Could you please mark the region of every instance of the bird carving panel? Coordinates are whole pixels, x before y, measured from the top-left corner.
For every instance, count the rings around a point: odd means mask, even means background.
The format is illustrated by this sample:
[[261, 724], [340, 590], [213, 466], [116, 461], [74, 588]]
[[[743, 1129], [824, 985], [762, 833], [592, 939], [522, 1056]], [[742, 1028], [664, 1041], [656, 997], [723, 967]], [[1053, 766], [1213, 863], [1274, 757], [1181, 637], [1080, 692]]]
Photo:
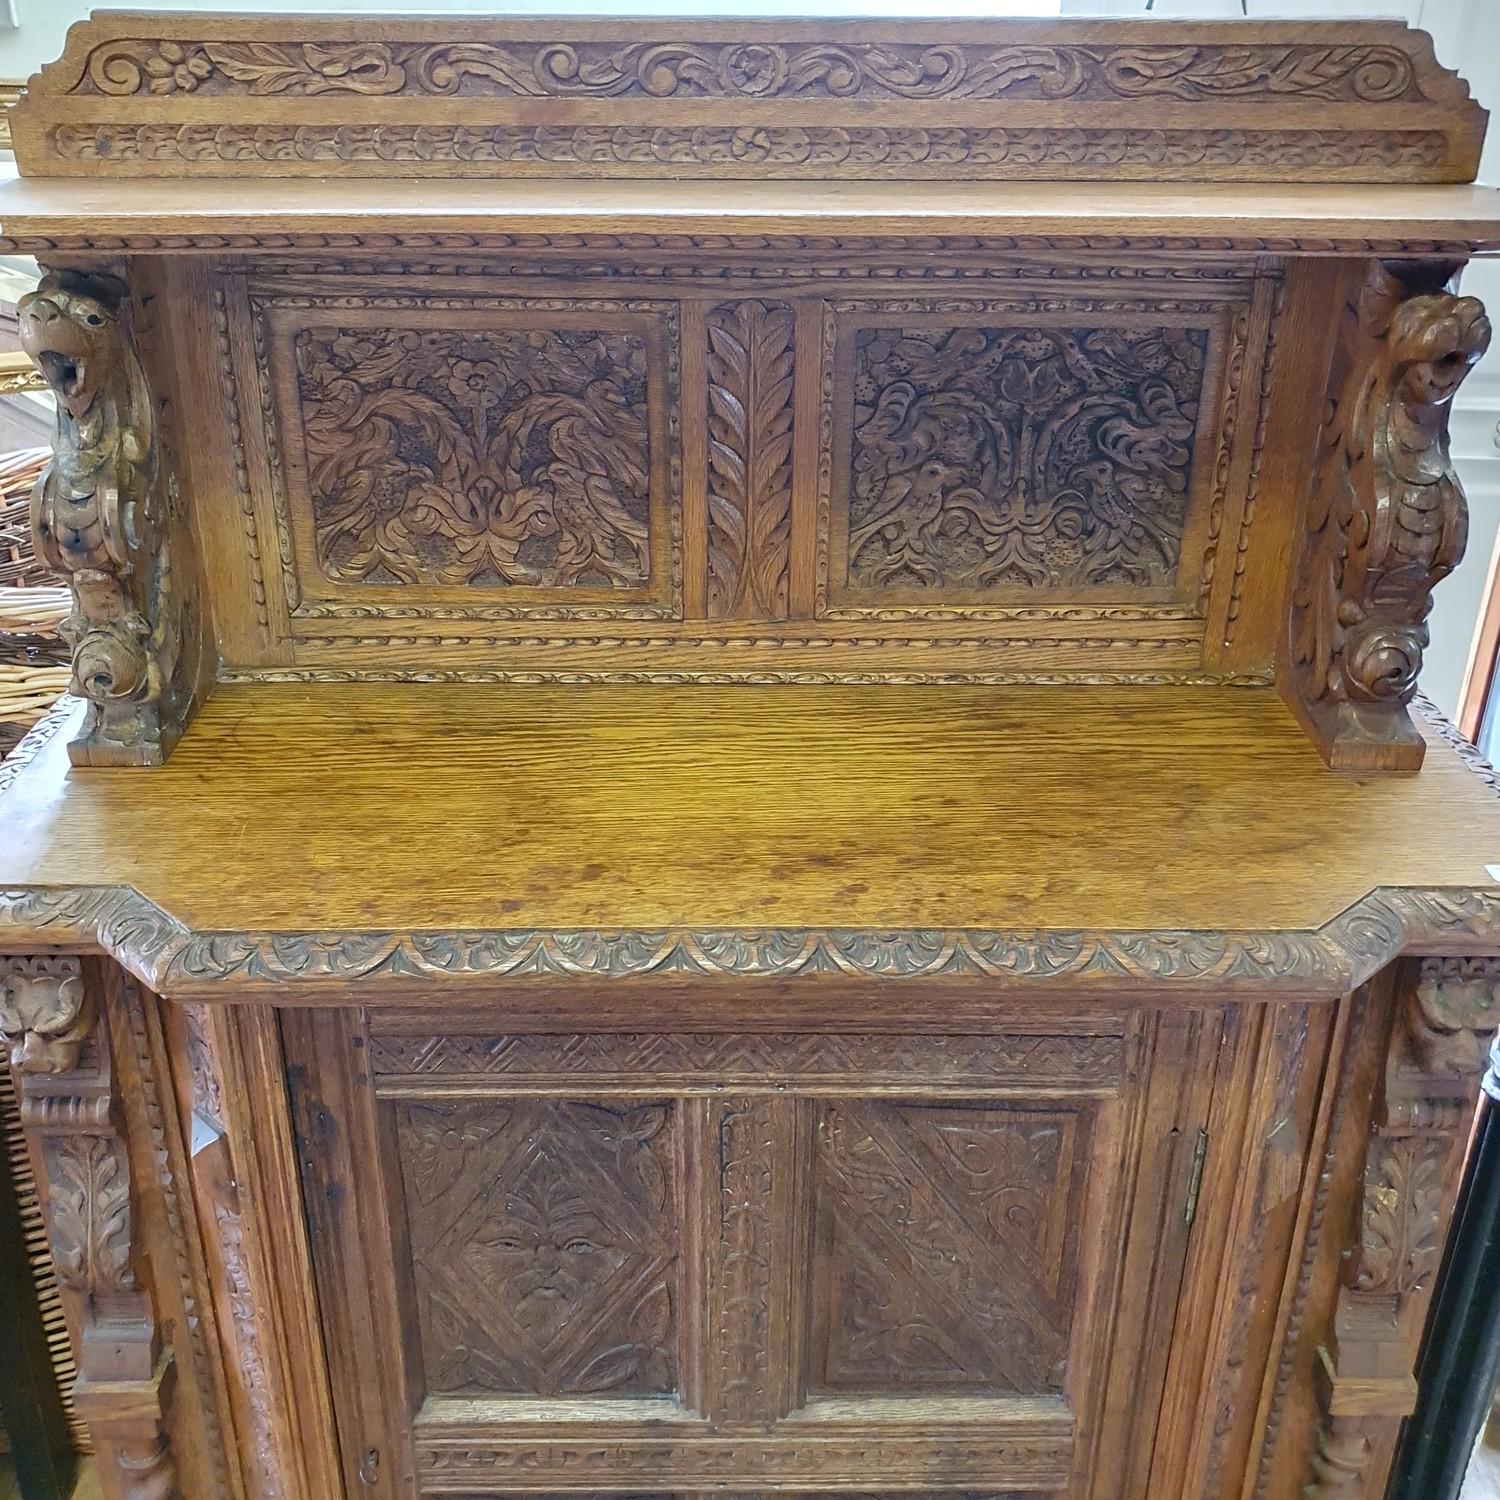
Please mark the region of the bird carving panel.
[[915, 322], [855, 329], [849, 442], [846, 588], [854, 594], [1104, 597], [1173, 589], [1183, 559], [1210, 341], [1209, 328], [1166, 322], [1103, 326], [1020, 323], [1016, 326], [936, 326]]

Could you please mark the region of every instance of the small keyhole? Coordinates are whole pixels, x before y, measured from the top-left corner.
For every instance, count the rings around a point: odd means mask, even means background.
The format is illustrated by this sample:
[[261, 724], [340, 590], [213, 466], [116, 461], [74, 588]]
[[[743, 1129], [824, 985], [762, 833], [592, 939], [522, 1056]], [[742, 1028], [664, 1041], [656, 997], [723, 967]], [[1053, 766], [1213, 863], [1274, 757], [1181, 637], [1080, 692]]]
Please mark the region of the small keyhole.
[[380, 1453], [378, 1448], [372, 1447], [365, 1451], [360, 1465], [359, 1476], [362, 1482], [368, 1486], [374, 1486], [378, 1481], [380, 1462]]

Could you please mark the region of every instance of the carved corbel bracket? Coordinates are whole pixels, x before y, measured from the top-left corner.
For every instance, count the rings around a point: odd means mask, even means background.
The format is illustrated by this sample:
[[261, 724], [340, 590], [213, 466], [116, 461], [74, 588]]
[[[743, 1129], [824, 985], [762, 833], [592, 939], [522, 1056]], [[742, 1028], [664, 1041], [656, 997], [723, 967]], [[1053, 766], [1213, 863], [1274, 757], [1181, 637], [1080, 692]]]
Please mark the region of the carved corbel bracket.
[[1375, 1500], [1401, 1423], [1415, 1405], [1414, 1369], [1428, 1300], [1441, 1260], [1468, 1134], [1489, 1047], [1500, 1026], [1500, 959], [1425, 959], [1402, 991], [1366, 1157], [1362, 1192], [1333, 1315], [1318, 1359], [1317, 1386], [1324, 1416], [1305, 1500]]
[[1330, 379], [1327, 414], [1320, 435], [1305, 540], [1291, 595], [1289, 642], [1279, 671], [1283, 692], [1331, 766], [1351, 770], [1416, 770], [1422, 763], [1425, 744], [1407, 714], [1427, 645], [1431, 591], [1462, 558], [1467, 534], [1467, 505], [1449, 455], [1448, 412], [1455, 391], [1490, 343], [1491, 327], [1479, 300], [1442, 291], [1451, 266], [1389, 266], [1373, 260], [1351, 291]]
[[62, 632], [73, 648], [73, 692], [89, 703], [81, 733], [68, 749], [73, 763], [83, 765], [158, 765], [168, 756], [195, 705], [201, 661], [200, 612], [186, 584], [197, 569], [161, 455], [152, 401], [132, 337], [125, 288], [111, 278], [64, 272], [50, 274], [17, 306], [21, 342], [57, 400], [52, 462], [33, 491], [32, 517], [39, 556], [70, 579], [75, 607]]
[[77, 1354], [78, 1378], [72, 1394], [79, 1414], [88, 1423], [102, 1464], [109, 1468], [104, 1491], [123, 1500], [170, 1500], [181, 1495], [165, 1426], [174, 1377], [169, 1353], [164, 1349], [142, 1265], [127, 1145], [120, 1131], [108, 1040], [77, 958], [0, 958], [0, 1014], [17, 1077], [21, 1117], [42, 1186], [50, 1247]]

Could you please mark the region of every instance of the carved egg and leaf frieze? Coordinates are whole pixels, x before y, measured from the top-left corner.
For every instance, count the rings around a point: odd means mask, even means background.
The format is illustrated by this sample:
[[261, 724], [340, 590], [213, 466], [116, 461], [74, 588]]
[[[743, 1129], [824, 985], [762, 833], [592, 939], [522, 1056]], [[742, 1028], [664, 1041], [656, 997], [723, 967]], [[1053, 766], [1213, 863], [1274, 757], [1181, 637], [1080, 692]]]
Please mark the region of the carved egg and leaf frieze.
[[1090, 296], [1073, 276], [1061, 297], [1024, 286], [1007, 298], [742, 297], [695, 300], [483, 296], [462, 276], [437, 291], [364, 276], [316, 291], [290, 267], [280, 278], [227, 282], [221, 353], [234, 433], [265, 423], [234, 469], [250, 531], [243, 556], [268, 645], [312, 666], [379, 668], [402, 647], [430, 657], [484, 652], [480, 665], [707, 671], [777, 670], [776, 656], [806, 674], [872, 657], [869, 676], [892, 675], [891, 653], [920, 650], [923, 673], [962, 656], [961, 675], [1023, 658], [1040, 641], [1080, 673], [1203, 672], [1206, 619], [1216, 609], [1229, 637], [1253, 510], [1276, 278], [1208, 274], [1186, 299], [1175, 286], [1134, 295]]

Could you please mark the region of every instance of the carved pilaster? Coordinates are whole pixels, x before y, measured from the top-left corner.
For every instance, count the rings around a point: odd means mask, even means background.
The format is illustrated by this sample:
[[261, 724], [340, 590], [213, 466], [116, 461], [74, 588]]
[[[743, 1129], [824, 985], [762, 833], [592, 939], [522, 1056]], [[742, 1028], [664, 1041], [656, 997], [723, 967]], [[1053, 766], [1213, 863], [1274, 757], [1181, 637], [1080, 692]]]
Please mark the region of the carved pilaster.
[[114, 279], [66, 272], [50, 274], [17, 308], [21, 341], [57, 399], [54, 457], [33, 494], [32, 517], [40, 557], [70, 579], [75, 607], [62, 632], [73, 648], [73, 691], [89, 703], [81, 734], [68, 748], [75, 765], [140, 765], [162, 763], [177, 740], [193, 708], [201, 662], [200, 613], [194, 594], [196, 565], [160, 450], [153, 405], [131, 335], [125, 289]]
[[94, 1025], [95, 1009], [77, 958], [0, 958], [0, 1022], [10, 1043], [24, 1125], [42, 1186], [51, 1250], [77, 1352], [78, 1375], [73, 1400], [95, 1439], [105, 1500], [170, 1500], [180, 1494], [164, 1422], [172, 1388], [172, 1364], [162, 1345], [149, 1290], [142, 1280], [128, 1151], [117, 1122], [118, 1106], [105, 1027]]
[[1324, 1414], [1306, 1500], [1373, 1500], [1383, 1489], [1385, 1472], [1401, 1420], [1413, 1410], [1416, 1393], [1414, 1368], [1430, 1291], [1439, 1267], [1487, 1049], [1500, 1024], [1500, 959], [1427, 959], [1404, 988], [1393, 1031], [1363, 1174], [1363, 1190], [1330, 1327], [1320, 1353], [1319, 1394]]
[[1413, 770], [1421, 765], [1425, 745], [1407, 714], [1427, 643], [1431, 591], [1462, 558], [1467, 534], [1467, 506], [1449, 455], [1448, 408], [1461, 381], [1489, 345], [1491, 330], [1480, 301], [1441, 290], [1450, 267], [1393, 267], [1372, 260], [1351, 289], [1328, 391], [1328, 412], [1320, 435], [1306, 535], [1291, 601], [1289, 646], [1281, 666], [1282, 689], [1330, 765], [1352, 770]]

